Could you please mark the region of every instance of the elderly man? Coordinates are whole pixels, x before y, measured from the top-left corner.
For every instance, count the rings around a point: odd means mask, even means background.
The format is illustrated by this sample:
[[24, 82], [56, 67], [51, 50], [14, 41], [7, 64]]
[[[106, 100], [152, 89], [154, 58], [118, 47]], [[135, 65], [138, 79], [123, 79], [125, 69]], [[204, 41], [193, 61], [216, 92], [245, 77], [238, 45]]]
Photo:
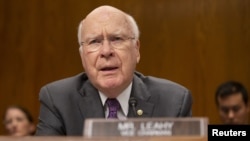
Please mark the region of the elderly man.
[[124, 119], [132, 117], [136, 117], [140, 118], [147, 117], [184, 117], [191, 116], [192, 101], [192, 97], [188, 89], [178, 84], [171, 81], [150, 76], [145, 76], [135, 70], [136, 66], [140, 59], [140, 52], [139, 31], [135, 20], [129, 15], [120, 10], [110, 6], [100, 6], [87, 15], [85, 19], [79, 25], [78, 37], [80, 46], [79, 50], [82, 62], [85, 72], [78, 75], [48, 84], [41, 89], [40, 94], [40, 100], [41, 104], [39, 120], [36, 135], [82, 135], [83, 131], [84, 121], [87, 118], [111, 118]]

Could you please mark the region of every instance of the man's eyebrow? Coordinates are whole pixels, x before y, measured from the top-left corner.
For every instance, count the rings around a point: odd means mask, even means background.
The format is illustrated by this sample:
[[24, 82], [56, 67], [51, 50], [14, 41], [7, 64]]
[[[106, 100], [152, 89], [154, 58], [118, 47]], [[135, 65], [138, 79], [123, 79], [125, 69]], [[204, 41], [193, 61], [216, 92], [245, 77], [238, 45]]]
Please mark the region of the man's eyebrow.
[[102, 38], [104, 36], [102, 35], [87, 35], [85, 38], [85, 40], [95, 39]]

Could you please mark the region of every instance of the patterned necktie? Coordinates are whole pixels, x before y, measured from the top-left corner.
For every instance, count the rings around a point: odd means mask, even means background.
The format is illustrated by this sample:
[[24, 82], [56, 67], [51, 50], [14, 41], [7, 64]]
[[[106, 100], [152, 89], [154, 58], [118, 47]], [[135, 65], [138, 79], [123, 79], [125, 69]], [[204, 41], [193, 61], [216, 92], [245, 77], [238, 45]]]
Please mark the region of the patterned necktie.
[[117, 115], [117, 113], [120, 108], [119, 100], [118, 102], [117, 99], [113, 98], [108, 98], [106, 101], [107, 107], [108, 105], [109, 111], [108, 118], [118, 118]]

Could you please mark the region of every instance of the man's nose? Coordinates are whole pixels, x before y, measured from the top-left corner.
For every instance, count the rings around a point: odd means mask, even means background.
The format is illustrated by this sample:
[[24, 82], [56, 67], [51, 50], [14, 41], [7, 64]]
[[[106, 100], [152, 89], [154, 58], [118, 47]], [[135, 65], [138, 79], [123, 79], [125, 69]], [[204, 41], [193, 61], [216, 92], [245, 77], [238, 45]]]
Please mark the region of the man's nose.
[[229, 118], [234, 118], [235, 114], [233, 110], [229, 110], [228, 115]]
[[111, 44], [110, 45], [110, 41], [108, 39], [104, 39], [102, 43], [101, 51], [99, 52], [101, 52], [101, 56], [104, 57], [108, 57], [113, 56], [114, 52], [114, 50]]

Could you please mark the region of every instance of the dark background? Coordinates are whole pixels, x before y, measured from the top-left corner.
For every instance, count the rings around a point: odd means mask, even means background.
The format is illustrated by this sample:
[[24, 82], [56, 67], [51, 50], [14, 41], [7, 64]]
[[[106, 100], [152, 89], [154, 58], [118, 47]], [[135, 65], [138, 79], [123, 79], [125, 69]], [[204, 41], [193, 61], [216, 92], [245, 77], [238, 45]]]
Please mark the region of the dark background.
[[[37, 123], [38, 119], [39, 109], [38, 93], [41, 87], [47, 83], [77, 74], [83, 71], [78, 51], [77, 34], [77, 28], [80, 21], [92, 10], [98, 6], [105, 4], [111, 5], [123, 10], [133, 16], [138, 23], [141, 33], [141, 61], [136, 69], [146, 75], [151, 75], [168, 79], [184, 85], [191, 90], [194, 99], [193, 112], [193, 117], [208, 117], [210, 123], [220, 123], [214, 100], [214, 94], [217, 87], [222, 82], [233, 79], [242, 82], [250, 92], [250, 0], [156, 0], [152, 1], [148, 0], [108, 0], [104, 1], [100, 0], [0, 0], [0, 109], [0, 113], [3, 113], [5, 108], [12, 104], [19, 104], [25, 106], [31, 111]], [[3, 126], [0, 126], [0, 135], [5, 134]]]

